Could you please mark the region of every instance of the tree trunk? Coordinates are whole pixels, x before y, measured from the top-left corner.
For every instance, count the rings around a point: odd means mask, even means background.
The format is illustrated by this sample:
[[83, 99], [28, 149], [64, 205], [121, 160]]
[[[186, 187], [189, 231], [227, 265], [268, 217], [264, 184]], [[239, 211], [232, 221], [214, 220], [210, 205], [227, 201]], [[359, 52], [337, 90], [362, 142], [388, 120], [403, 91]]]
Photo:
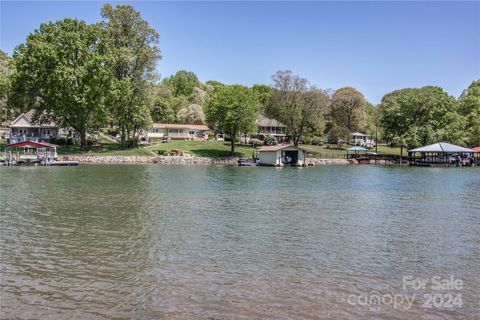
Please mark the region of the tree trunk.
[[294, 145], [294, 146], [298, 147], [299, 141], [299, 137], [297, 136], [292, 136], [293, 141]]
[[124, 145], [126, 140], [126, 136], [125, 129], [122, 125], [121, 128], [121, 142], [120, 140], [121, 145]]
[[230, 153], [232, 157], [233, 156], [235, 155], [235, 135], [233, 135], [232, 134], [230, 143], [231, 145], [231, 149]]
[[86, 130], [82, 130], [81, 132], [80, 130], [80, 148], [83, 149], [87, 146]]

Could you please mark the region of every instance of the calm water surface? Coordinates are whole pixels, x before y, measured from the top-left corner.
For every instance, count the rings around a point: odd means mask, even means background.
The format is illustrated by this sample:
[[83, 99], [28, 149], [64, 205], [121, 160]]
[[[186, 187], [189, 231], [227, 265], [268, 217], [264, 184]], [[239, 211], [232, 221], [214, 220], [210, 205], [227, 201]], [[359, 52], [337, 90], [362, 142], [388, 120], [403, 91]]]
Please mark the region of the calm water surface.
[[[0, 168], [1, 190], [0, 200], [1, 268], [0, 317], [7, 319], [108, 319], [112, 318], [155, 319], [372, 319], [480, 319], [480, 168], [414, 168], [367, 166], [296, 168], [252, 168], [212, 166], [83, 165], [75, 168]], [[403, 288], [403, 277], [428, 278], [435, 276], [446, 278], [452, 276], [463, 281], [463, 288], [456, 290], [435, 290], [429, 285], [424, 289]], [[463, 306], [425, 308], [425, 294], [461, 294]], [[387, 297], [395, 295], [416, 296], [413, 304], [392, 305]], [[378, 305], [365, 305], [361, 299], [374, 295], [386, 298]]]

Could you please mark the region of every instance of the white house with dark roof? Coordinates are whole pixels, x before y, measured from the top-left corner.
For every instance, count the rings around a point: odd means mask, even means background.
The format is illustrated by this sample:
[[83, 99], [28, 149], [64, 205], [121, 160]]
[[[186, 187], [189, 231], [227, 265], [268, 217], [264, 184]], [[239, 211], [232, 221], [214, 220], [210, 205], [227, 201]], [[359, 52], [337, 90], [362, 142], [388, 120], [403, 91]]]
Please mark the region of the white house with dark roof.
[[49, 142], [53, 138], [58, 138], [63, 134], [65, 130], [60, 129], [54, 122], [47, 122], [39, 123], [38, 121], [34, 121], [33, 118], [34, 111], [30, 109], [30, 111], [23, 113], [10, 123], [10, 132], [6, 136], [8, 143], [15, 143], [24, 141], [45, 142]]
[[375, 141], [369, 136], [365, 134], [359, 132], [355, 132], [351, 134], [352, 139], [351, 139], [350, 143], [354, 145], [358, 145], [370, 147], [375, 146]]
[[197, 140], [208, 140], [208, 132], [210, 129], [205, 125], [179, 124], [153, 123], [148, 131], [147, 136], [149, 138], [169, 138], [174, 139]]

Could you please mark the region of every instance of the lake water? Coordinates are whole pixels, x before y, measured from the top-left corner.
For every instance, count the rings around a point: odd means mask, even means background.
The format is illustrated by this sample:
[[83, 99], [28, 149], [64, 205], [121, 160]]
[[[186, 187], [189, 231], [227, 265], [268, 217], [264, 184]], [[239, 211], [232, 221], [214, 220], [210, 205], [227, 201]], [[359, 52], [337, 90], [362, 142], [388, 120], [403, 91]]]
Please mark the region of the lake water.
[[[99, 319], [122, 318], [145, 319], [360, 319], [365, 318], [404, 319], [478, 319], [480, 310], [480, 168], [426, 168], [367, 166], [334, 166], [282, 169], [215, 166], [105, 165], [82, 165], [78, 167], [0, 168], [1, 190], [1, 268], [0, 317], [7, 319]], [[452, 276], [457, 280], [455, 287], [435, 288], [432, 280], [445, 281]], [[409, 280], [429, 279], [425, 287], [415, 287]]]

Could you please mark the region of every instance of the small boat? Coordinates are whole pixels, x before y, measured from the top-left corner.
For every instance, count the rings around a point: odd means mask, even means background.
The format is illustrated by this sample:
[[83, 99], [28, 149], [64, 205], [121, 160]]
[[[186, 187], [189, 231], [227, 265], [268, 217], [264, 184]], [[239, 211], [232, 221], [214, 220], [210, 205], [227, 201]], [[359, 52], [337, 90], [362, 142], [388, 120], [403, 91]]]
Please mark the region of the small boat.
[[249, 166], [249, 167], [253, 166], [257, 166], [256, 160], [255, 159], [247, 158], [241, 158], [237, 161], [237, 165], [240, 166]]
[[51, 166], [78, 166], [79, 164], [79, 162], [77, 161], [54, 161], [49, 164]]

